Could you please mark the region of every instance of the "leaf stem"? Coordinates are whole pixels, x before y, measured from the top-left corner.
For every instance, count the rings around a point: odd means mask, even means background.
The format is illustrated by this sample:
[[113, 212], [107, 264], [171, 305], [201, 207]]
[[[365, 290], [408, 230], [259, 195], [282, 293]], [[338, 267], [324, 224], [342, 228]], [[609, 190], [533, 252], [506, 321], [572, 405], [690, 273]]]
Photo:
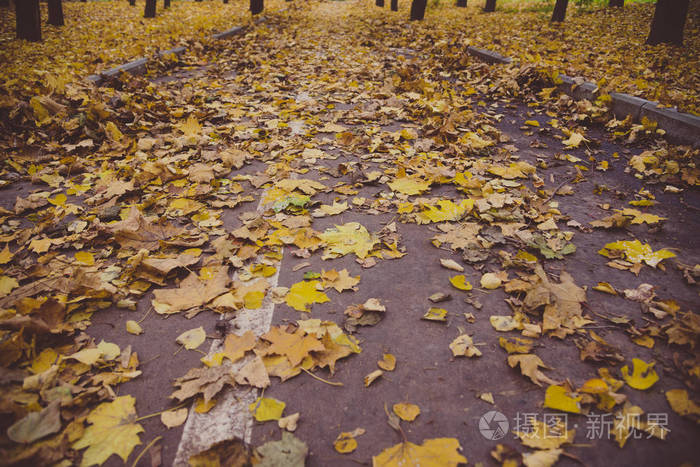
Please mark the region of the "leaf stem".
[[322, 378], [303, 368], [301, 368], [301, 369], [315, 379], [324, 383], [334, 386], [343, 386], [345, 385], [341, 382], [333, 382], [326, 380]]

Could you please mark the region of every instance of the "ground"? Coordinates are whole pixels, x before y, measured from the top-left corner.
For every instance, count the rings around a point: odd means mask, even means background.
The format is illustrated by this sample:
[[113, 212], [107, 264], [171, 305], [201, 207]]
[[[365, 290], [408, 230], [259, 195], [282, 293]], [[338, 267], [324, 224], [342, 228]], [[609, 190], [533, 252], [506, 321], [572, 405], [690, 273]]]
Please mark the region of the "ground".
[[[438, 466], [460, 463], [548, 465], [608, 465], [695, 465], [700, 459], [692, 443], [698, 436], [698, 268], [698, 149], [668, 145], [653, 126], [611, 120], [602, 103], [574, 102], [555, 93], [553, 82], [530, 66], [486, 66], [451, 44], [434, 40], [428, 27], [387, 20], [367, 1], [296, 4], [225, 42], [205, 43], [176, 63], [158, 64], [145, 79], [125, 76], [101, 89], [68, 88], [66, 104], [83, 116], [76, 117], [44, 100], [21, 111], [41, 121], [43, 134], [58, 141], [51, 147], [13, 141], [0, 195], [3, 223], [2, 329], [3, 431], [44, 407], [40, 426], [52, 426], [44, 440], [23, 446], [1, 439], [8, 459], [45, 463], [63, 459], [116, 465], [134, 461], [181, 465], [219, 441], [259, 448], [284, 436], [277, 420], [263, 421], [255, 402], [285, 402], [283, 416], [300, 414], [294, 436], [308, 446], [307, 466], [385, 464], [379, 454], [402, 442], [397, 455], [420, 456], [407, 443], [439, 446], [425, 455]], [[105, 439], [123, 434], [122, 448], [94, 438], [98, 410], [115, 410], [116, 426], [107, 424]], [[201, 327], [204, 333], [191, 351], [176, 341], [183, 332]], [[166, 429], [160, 411], [187, 408], [187, 416]], [[614, 248], [619, 241], [640, 241], [643, 259]], [[212, 380], [173, 385], [193, 368]], [[345, 454], [336, 438], [351, 432], [358, 447]], [[51, 401], [61, 400], [59, 426], [49, 424]], [[411, 422], [396, 403], [417, 405], [421, 413]], [[424, 319], [431, 306], [447, 311], [443, 320]], [[532, 429], [556, 419], [563, 421], [545, 434]], [[490, 423], [489, 411], [501, 413], [509, 426]], [[215, 404], [203, 409], [207, 387]], [[248, 347], [241, 343], [248, 330], [255, 335]], [[449, 296], [435, 303], [428, 298], [438, 292]], [[503, 437], [492, 435], [495, 425], [506, 430]]]

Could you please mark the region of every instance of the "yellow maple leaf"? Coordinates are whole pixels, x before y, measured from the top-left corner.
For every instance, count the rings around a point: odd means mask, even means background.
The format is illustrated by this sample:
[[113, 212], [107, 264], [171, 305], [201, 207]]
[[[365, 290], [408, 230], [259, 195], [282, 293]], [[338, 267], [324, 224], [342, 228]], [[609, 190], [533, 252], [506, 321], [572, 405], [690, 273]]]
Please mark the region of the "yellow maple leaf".
[[454, 438], [437, 438], [425, 440], [421, 446], [407, 441], [393, 446], [384, 450], [378, 455], [372, 457], [373, 467], [403, 467], [410, 466], [433, 467], [447, 467], [456, 466], [463, 463], [467, 463], [467, 458], [458, 453], [461, 448], [458, 440]]
[[117, 454], [125, 463], [135, 446], [141, 444], [139, 433], [144, 431], [143, 427], [136, 422], [135, 400], [131, 395], [117, 397], [114, 401], [100, 404], [88, 415], [87, 421], [92, 424], [86, 428], [82, 437], [73, 444], [73, 448], [78, 450], [88, 448], [83, 454], [81, 466], [101, 465], [113, 454]]
[[632, 241], [619, 241], [606, 244], [598, 253], [609, 258], [615, 257], [613, 251], [619, 251], [625, 259], [633, 263], [639, 263], [644, 262], [650, 266], [654, 267], [664, 259], [671, 258], [676, 256], [673, 252], [663, 249], [654, 252], [649, 244], [643, 244], [638, 240]]
[[319, 291], [320, 281], [315, 280], [313, 281], [302, 281], [292, 285], [285, 299], [287, 305], [299, 311], [310, 312], [310, 306], [315, 303], [324, 303], [330, 301], [327, 295], [323, 292]]
[[440, 200], [434, 205], [423, 205], [424, 210], [417, 214], [417, 223], [422, 224], [436, 222], [456, 221], [460, 219], [466, 214], [470, 212], [474, 205], [474, 200], [470, 199], [464, 199], [457, 204], [449, 200]]
[[632, 216], [633, 218], [631, 222], [633, 224], [640, 224], [644, 223], [651, 224], [655, 224], [663, 220], [666, 220], [667, 218], [647, 213], [643, 213], [636, 209], [628, 208], [623, 209], [617, 211], [626, 216]]
[[335, 225], [335, 227], [327, 229], [319, 236], [326, 246], [322, 259], [338, 258], [346, 255], [353, 252], [359, 259], [365, 259], [374, 247], [378, 240], [374, 235], [370, 234], [364, 226], [357, 222], [350, 222], [342, 225]]
[[388, 183], [388, 186], [393, 190], [408, 195], [418, 195], [430, 189], [431, 181], [425, 181], [415, 177], [399, 177]]

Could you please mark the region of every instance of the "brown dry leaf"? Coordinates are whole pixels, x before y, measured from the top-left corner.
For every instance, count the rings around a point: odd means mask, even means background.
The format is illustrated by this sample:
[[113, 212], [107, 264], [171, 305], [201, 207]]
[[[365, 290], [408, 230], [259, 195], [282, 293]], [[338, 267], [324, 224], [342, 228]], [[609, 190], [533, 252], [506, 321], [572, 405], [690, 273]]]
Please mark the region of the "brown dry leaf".
[[224, 341], [224, 348], [223, 352], [225, 357], [227, 357], [232, 363], [241, 359], [247, 351], [253, 350], [258, 341], [256, 336], [252, 331], [248, 330], [241, 336], [233, 334], [227, 335]]
[[378, 367], [385, 371], [393, 371], [396, 366], [396, 357], [392, 354], [388, 353], [384, 353], [381, 360], [377, 362]]
[[228, 274], [228, 267], [222, 266], [218, 266], [213, 269], [211, 278], [203, 280], [193, 272], [188, 275], [180, 284], [179, 288], [169, 289], [159, 289], [154, 291], [154, 298], [152, 303], [156, 311], [161, 314], [169, 314], [197, 307], [201, 307], [217, 297], [227, 292], [230, 280]]
[[236, 383], [242, 385], [247, 385], [261, 389], [268, 387], [270, 382], [267, 370], [262, 360], [259, 356], [255, 355], [252, 359], [236, 372], [234, 378]]
[[332, 270], [328, 271], [323, 271], [321, 274], [322, 284], [324, 288], [332, 287], [338, 292], [342, 292], [346, 290], [350, 290], [357, 291], [357, 285], [360, 281], [360, 276], [350, 276], [347, 269], [343, 269], [339, 271]]
[[559, 383], [551, 379], [539, 370], [540, 366], [542, 368], [549, 369], [537, 355], [533, 354], [518, 354], [516, 355], [510, 355], [507, 360], [510, 367], [515, 368], [520, 365], [520, 370], [523, 375], [528, 377], [534, 383], [540, 387], [544, 383], [551, 385]]
[[180, 401], [186, 400], [200, 394], [202, 395], [205, 403], [207, 403], [222, 390], [225, 385], [235, 385], [234, 375], [230, 368], [226, 365], [221, 366], [194, 368], [190, 369], [184, 376], [176, 379], [173, 385], [179, 388], [169, 396], [172, 399], [176, 399]]
[[182, 425], [186, 421], [188, 414], [188, 408], [182, 408], [175, 410], [171, 410], [161, 413], [161, 421], [168, 429]]
[[324, 351], [325, 347], [321, 341], [315, 337], [306, 334], [301, 328], [292, 333], [288, 332], [281, 327], [273, 327], [265, 334], [260, 337], [269, 342], [269, 346], [261, 351], [260, 355], [268, 356], [273, 354], [277, 355], [286, 356], [293, 367], [297, 366], [311, 351]]
[[436, 438], [425, 440], [421, 446], [410, 442], [403, 442], [386, 449], [376, 456], [372, 458], [373, 467], [430, 466], [454, 467], [467, 462], [467, 458], [460, 454], [461, 447], [458, 440], [453, 438]]
[[113, 235], [115, 241], [125, 248], [133, 248], [137, 250], [144, 249], [151, 251], [158, 249], [161, 243], [172, 239], [187, 232], [184, 229], [168, 224], [159, 225], [148, 221], [136, 207], [132, 207], [126, 219], [115, 223], [108, 224], [104, 227]]

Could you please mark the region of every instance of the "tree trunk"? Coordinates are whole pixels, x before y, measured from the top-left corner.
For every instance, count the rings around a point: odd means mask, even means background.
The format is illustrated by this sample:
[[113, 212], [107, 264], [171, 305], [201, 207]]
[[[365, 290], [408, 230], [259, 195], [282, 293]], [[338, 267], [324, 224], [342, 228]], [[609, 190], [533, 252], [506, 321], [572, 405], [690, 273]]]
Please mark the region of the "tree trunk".
[[264, 9], [264, 0], [250, 0], [250, 8], [252, 15], [256, 15], [262, 13]]
[[384, 7], [384, 0], [375, 0], [375, 5], [378, 7]]
[[0, 0], [0, 7], [5, 7], [9, 8], [10, 4], [10, 1], [8, 0]]
[[391, 4], [390, 2], [391, 7], [391, 11], [398, 11], [398, 0], [391, 0]]
[[467, 0], [457, 0], [456, 6], [459, 7], [467, 7]]
[[135, 6], [136, 4], [136, 0], [129, 0], [130, 7], [131, 6]]
[[609, 0], [609, 7], [620, 7], [620, 8], [624, 6], [624, 0]]
[[146, 0], [145, 5], [144, 14], [144, 18], [155, 18], [156, 16], [156, 0]]
[[225, 4], [228, 4], [229, 2], [229, 0], [223, 0], [224, 5]]
[[171, 5], [171, 0], [164, 0], [164, 6], [163, 4], [164, 9], [166, 9], [170, 7]]
[[24, 39], [37, 42], [41, 40], [41, 30], [40, 9], [38, 0], [15, 0], [16, 18], [16, 34], [18, 39]]
[[683, 41], [683, 32], [689, 6], [689, 0], [658, 0], [656, 5], [653, 19], [651, 25], [650, 33], [647, 39], [646, 43], [650, 45], [655, 45], [661, 43], [667, 43], [681, 46]]
[[413, 0], [411, 5], [410, 16], [410, 20], [424, 20], [425, 11], [427, 3], [427, 0]]
[[64, 18], [62, 4], [62, 0], [48, 0], [48, 24], [56, 26], [64, 26]]
[[486, 12], [494, 12], [496, 7], [496, 0], [486, 0], [486, 2], [483, 11]]
[[560, 22], [564, 21], [568, 4], [568, 0], [556, 0], [555, 6], [553, 12], [551, 19], [552, 22]]

